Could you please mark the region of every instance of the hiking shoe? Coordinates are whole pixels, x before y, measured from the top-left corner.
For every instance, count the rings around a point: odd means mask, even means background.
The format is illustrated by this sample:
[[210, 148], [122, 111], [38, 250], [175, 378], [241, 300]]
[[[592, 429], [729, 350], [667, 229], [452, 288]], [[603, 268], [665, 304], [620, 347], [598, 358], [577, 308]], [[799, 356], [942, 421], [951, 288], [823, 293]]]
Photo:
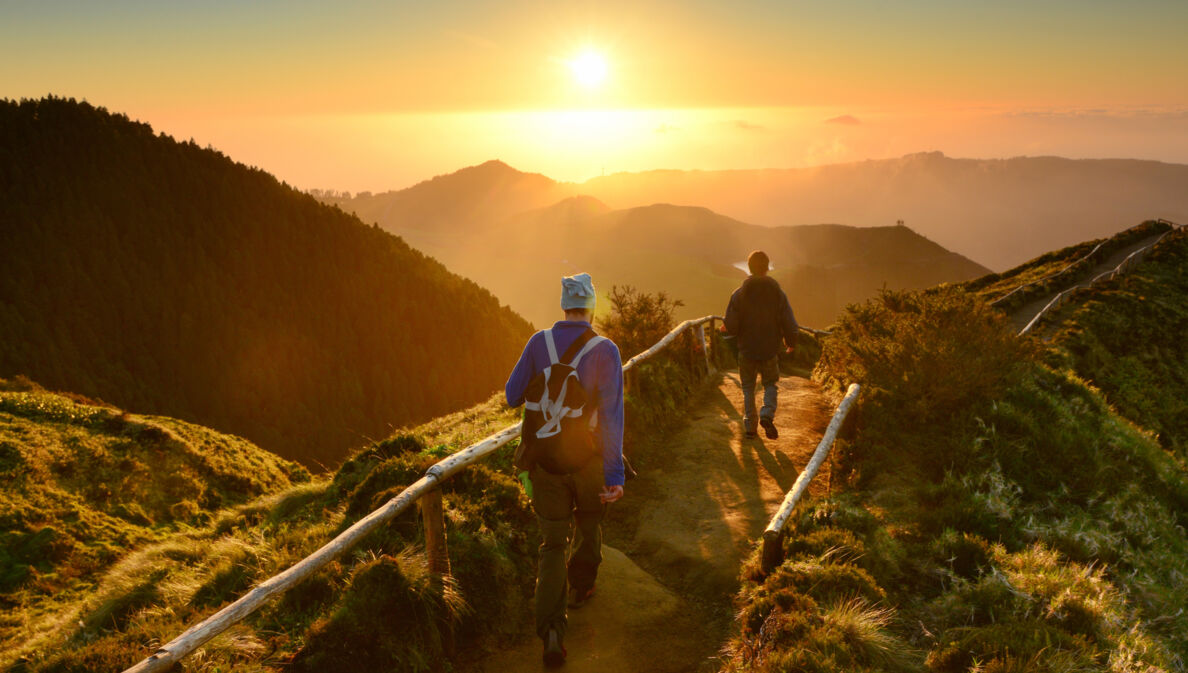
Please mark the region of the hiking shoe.
[[774, 425], [773, 420], [764, 418], [760, 420], [760, 424], [763, 428], [768, 439], [777, 439], [779, 435], [777, 430]]
[[569, 589], [568, 602], [568, 607], [577, 609], [585, 605], [593, 597], [595, 590], [593, 585], [585, 591], [579, 591], [573, 588]]
[[565, 663], [567, 653], [565, 649], [562, 645], [562, 639], [555, 629], [550, 628], [544, 641], [543, 662], [548, 667], [558, 667]]
[[757, 438], [757, 431], [753, 429], [746, 429], [743, 436], [747, 439], [752, 439]]

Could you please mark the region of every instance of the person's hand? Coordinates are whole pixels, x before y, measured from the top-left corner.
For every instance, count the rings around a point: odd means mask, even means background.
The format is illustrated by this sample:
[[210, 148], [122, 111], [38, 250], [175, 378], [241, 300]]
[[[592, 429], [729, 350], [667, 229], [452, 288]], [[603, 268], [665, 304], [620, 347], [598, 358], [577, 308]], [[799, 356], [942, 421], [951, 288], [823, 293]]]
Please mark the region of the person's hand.
[[600, 499], [603, 504], [608, 504], [616, 501], [623, 497], [624, 493], [624, 488], [621, 484], [614, 486], [604, 486], [600, 494]]

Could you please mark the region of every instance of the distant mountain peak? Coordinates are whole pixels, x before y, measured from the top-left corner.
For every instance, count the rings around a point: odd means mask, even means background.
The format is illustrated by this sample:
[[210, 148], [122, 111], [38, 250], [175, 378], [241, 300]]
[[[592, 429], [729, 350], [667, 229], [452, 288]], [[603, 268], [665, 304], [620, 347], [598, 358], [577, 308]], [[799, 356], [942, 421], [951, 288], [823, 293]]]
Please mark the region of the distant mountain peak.
[[479, 164], [462, 168], [452, 173], [437, 176], [428, 182], [456, 179], [502, 181], [529, 180], [554, 183], [553, 179], [538, 173], [530, 173], [519, 170], [498, 159], [493, 159]]

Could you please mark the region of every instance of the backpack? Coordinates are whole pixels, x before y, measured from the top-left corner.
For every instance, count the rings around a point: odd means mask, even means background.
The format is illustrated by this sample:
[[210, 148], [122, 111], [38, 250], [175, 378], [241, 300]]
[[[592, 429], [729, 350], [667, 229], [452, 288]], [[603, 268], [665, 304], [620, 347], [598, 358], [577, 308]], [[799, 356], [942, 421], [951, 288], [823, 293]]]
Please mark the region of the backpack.
[[551, 363], [529, 381], [526, 391], [520, 445], [515, 457], [515, 465], [518, 470], [530, 470], [536, 464], [552, 474], [572, 474], [583, 468], [599, 451], [595, 444], [592, 431], [596, 424], [595, 404], [588, 404], [588, 394], [577, 373], [577, 368], [582, 358], [606, 337], [596, 336], [592, 329], [586, 329], [559, 359], [551, 330], [543, 330]]

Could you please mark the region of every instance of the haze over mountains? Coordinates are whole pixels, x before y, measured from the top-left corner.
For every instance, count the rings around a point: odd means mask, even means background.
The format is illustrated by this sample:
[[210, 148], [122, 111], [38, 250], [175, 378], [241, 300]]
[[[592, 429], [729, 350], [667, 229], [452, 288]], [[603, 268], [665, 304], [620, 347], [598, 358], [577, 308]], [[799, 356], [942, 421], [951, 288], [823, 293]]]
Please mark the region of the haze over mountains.
[[935, 151], [896, 158], [807, 168], [712, 171], [663, 170], [607, 175], [578, 184], [558, 183], [538, 174], [519, 173], [497, 160], [429, 180], [404, 190], [332, 200], [363, 218], [406, 237], [410, 242], [449, 263], [448, 249], [458, 245], [453, 232], [466, 232], [528, 209], [547, 207], [568, 196], [592, 196], [613, 209], [628, 209], [661, 203], [701, 207], [752, 225], [775, 226], [832, 223], [859, 227], [892, 226], [901, 220], [912, 230], [959, 254], [999, 272], [1049, 250], [1108, 235], [1147, 219], [1188, 220], [1188, 166], [1141, 160], [1076, 160], [1053, 157], [1024, 157], [1008, 159], [954, 159]]
[[[331, 465], [368, 439], [477, 402], [501, 387], [531, 328], [480, 286], [457, 276], [393, 236], [212, 151], [154, 134], [149, 126], [83, 103], [53, 98], [0, 105], [0, 377], [24, 375], [48, 387], [96, 397], [139, 412], [173, 416], [244, 436], [265, 448], [311, 466]], [[482, 339], [463, 328], [481, 323]]]
[[747, 273], [737, 267], [752, 249], [762, 248], [773, 258], [774, 274], [791, 296], [800, 321], [824, 328], [847, 303], [864, 300], [883, 288], [917, 288], [976, 277], [989, 271], [983, 266], [946, 250], [905, 227], [858, 228], [838, 225], [764, 227], [742, 222], [701, 207], [659, 204], [616, 210], [594, 197], [578, 195], [558, 201], [558, 197], [584, 188], [517, 171], [501, 162], [492, 161], [418, 184], [404, 191], [329, 200], [399, 235], [490, 290], [538, 326], [548, 325], [560, 315], [553, 289], [559, 276], [589, 271], [603, 295], [614, 285], [631, 285], [648, 292], [664, 291], [685, 303], [677, 317], [690, 317], [723, 312], [727, 299]]
[[1000, 271], [1047, 252], [1090, 239], [1104, 237], [1148, 219], [1164, 218], [1179, 222], [1188, 221], [1188, 165], [1126, 159], [1076, 160], [1053, 157], [1024, 157], [1008, 159], [955, 159], [933, 151], [896, 158], [797, 169], [712, 171], [657, 171], [613, 174], [580, 184], [580, 190], [620, 209], [660, 202], [703, 206], [740, 220], [767, 226], [829, 222], [864, 227], [896, 224], [897, 220], [948, 249]]

